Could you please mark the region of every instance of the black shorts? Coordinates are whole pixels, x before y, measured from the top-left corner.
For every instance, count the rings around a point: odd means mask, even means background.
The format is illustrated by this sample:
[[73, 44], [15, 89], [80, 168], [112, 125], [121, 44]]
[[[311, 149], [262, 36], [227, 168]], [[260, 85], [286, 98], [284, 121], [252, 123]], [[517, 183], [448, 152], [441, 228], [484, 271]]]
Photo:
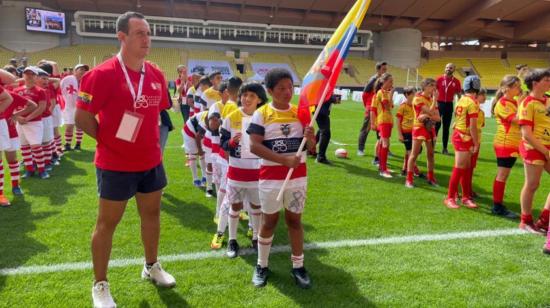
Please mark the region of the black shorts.
[[403, 142], [407, 151], [413, 150], [412, 149], [412, 133], [403, 133]]
[[151, 193], [162, 189], [167, 185], [167, 181], [164, 169], [162, 163], [156, 167], [146, 171], [140, 172], [128, 172], [112, 171], [96, 168], [97, 184], [99, 197], [105, 199], [113, 201], [124, 201], [130, 199], [137, 193]]
[[498, 167], [507, 168], [512, 168], [517, 160], [517, 158], [515, 157], [511, 157], [501, 158], [497, 157], [497, 165]]
[[377, 140], [381, 140], [379, 139], [381, 138], [378, 130], [376, 130], [376, 134]]

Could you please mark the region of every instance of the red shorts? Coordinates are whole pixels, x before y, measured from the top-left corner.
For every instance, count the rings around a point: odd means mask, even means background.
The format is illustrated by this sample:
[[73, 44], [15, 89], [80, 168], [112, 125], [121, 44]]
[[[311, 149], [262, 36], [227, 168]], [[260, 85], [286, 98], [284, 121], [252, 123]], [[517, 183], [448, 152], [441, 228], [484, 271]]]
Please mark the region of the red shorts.
[[454, 147], [455, 151], [463, 151], [461, 152], [471, 151], [471, 150], [474, 145], [472, 139], [464, 140], [467, 139], [463, 137], [468, 136], [456, 130], [454, 130], [452, 136], [452, 143]]
[[428, 131], [425, 127], [414, 127], [413, 130], [412, 135], [414, 140], [421, 140], [430, 141], [434, 139], [435, 133], [435, 128], [432, 129], [432, 131]]
[[494, 145], [494, 149], [496, 157], [499, 158], [509, 158], [513, 157], [515, 158], [519, 157], [519, 147], [516, 148], [512, 147], [505, 147]]
[[[522, 158], [524, 162], [529, 164], [536, 165], [544, 165], [547, 163], [546, 158], [544, 154], [535, 149], [529, 149], [526, 146], [524, 141], [523, 140], [520, 144], [519, 150]], [[548, 145], [545, 147], [549, 150], [550, 150], [550, 146]]]
[[378, 127], [378, 131], [380, 135], [381, 138], [390, 138], [391, 136], [391, 135], [393, 124], [387, 123], [383, 123], [385, 124], [379, 124]]

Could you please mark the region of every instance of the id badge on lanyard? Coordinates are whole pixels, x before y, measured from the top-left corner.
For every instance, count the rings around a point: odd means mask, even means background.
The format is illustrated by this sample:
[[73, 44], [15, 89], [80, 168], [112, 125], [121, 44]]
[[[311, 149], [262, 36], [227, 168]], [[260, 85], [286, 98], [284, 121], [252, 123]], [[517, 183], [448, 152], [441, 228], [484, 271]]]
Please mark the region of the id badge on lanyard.
[[145, 66], [142, 67], [138, 88], [138, 92], [136, 94], [135, 92], [126, 68], [119, 53], [117, 57], [123, 71], [128, 87], [133, 99], [133, 111], [129, 110], [126, 110], [123, 115], [116, 134], [116, 138], [129, 142], [134, 143], [136, 140], [144, 119], [144, 115], [136, 112], [136, 106], [143, 107], [147, 107], [147, 100], [142, 96], [142, 92], [145, 73]]

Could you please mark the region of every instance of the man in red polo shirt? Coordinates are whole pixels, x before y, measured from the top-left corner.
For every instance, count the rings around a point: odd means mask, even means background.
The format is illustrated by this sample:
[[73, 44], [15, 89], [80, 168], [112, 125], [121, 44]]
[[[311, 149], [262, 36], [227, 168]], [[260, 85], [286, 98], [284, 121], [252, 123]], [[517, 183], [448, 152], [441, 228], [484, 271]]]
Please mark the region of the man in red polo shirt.
[[92, 296], [95, 307], [112, 307], [116, 306], [110, 293], [107, 278], [107, 270], [112, 244], [113, 233], [124, 212], [128, 200], [135, 196], [141, 220], [141, 236], [145, 252], [145, 262], [142, 274], [142, 278], [151, 280], [160, 286], [171, 287], [175, 285], [175, 278], [163, 270], [157, 259], [160, 228], [160, 202], [162, 190], [167, 184], [164, 170], [161, 159], [161, 151], [159, 143], [159, 112], [170, 107], [166, 80], [161, 71], [144, 60], [150, 49], [151, 39], [150, 26], [141, 13], [127, 12], [117, 18], [117, 36], [121, 46], [119, 54], [96, 67], [84, 75], [81, 82], [75, 117], [76, 125], [97, 141], [95, 160], [99, 198], [99, 212], [95, 229], [92, 236], [92, 254], [95, 280], [92, 290]]
[[453, 76], [456, 66], [452, 63], [448, 63], [445, 68], [445, 74], [439, 77], [436, 82], [438, 94], [438, 99], [437, 97], [439, 111], [442, 121], [436, 123], [436, 132], [437, 136], [442, 125], [443, 127], [443, 134], [442, 139], [443, 147], [442, 154], [448, 154], [447, 146], [448, 144], [450, 126], [452, 121], [452, 117], [454, 110], [453, 102], [455, 94], [460, 98], [462, 89], [461, 88], [461, 84], [459, 80]]

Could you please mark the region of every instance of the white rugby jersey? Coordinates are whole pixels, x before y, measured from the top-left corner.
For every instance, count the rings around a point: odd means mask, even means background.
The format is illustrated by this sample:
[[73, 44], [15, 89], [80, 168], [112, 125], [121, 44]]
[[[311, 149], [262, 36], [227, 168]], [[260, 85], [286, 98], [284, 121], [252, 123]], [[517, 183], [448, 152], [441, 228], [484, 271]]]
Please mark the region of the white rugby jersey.
[[[221, 100], [212, 105], [208, 112], [208, 118], [214, 115], [218, 115], [222, 121], [227, 117], [229, 113], [238, 109], [238, 105], [229, 99], [224, 105]], [[212, 152], [216, 155], [226, 160], [224, 149], [220, 147], [220, 137], [218, 132], [214, 133], [213, 131], [212, 136]]]
[[[249, 136], [246, 132], [246, 126], [243, 131], [243, 123], [250, 123], [252, 116], [245, 114], [240, 107], [229, 114], [224, 121], [220, 130], [221, 140], [222, 147], [229, 152], [229, 166], [227, 175], [229, 184], [237, 187], [258, 188], [259, 175], [260, 169], [260, 159], [256, 156], [250, 153], [250, 146]], [[244, 132], [241, 136], [241, 140], [238, 145], [232, 145], [229, 141], [239, 133]], [[248, 145], [247, 149], [243, 149], [244, 144]], [[241, 150], [247, 150], [246, 154]]]
[[[287, 156], [296, 155], [303, 137], [304, 128], [297, 117], [297, 107], [292, 105], [286, 110], [279, 110], [273, 107], [273, 102], [263, 106], [256, 110], [247, 131], [250, 134], [256, 134], [264, 137], [263, 145], [275, 152]], [[261, 188], [280, 188], [286, 177], [289, 168], [275, 162], [264, 159], [260, 159], [260, 178], [259, 184]], [[301, 153], [301, 163], [293, 172], [291, 179], [287, 184], [287, 188], [293, 188], [307, 185], [306, 152]]]

